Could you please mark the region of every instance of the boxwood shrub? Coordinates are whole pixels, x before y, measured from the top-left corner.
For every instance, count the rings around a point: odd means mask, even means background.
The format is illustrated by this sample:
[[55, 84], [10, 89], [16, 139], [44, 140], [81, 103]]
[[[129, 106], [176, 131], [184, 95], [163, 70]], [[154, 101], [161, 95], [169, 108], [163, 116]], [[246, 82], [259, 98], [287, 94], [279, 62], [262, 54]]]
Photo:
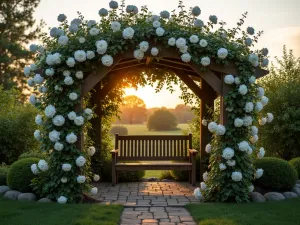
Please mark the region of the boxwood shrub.
[[298, 158], [295, 158], [289, 161], [290, 164], [296, 169], [298, 176], [299, 179], [300, 177], [300, 157], [296, 157]]
[[9, 171], [9, 167], [4, 165], [2, 167], [0, 164], [0, 185], [6, 185], [6, 181], [8, 172]]

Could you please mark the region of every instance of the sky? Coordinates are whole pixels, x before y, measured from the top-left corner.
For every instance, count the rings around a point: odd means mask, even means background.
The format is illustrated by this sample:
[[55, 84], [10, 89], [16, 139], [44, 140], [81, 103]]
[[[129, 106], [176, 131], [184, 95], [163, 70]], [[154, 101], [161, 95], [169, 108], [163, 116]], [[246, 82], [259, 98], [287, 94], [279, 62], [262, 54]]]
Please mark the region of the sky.
[[[255, 48], [268, 47], [271, 61], [273, 61], [275, 56], [281, 56], [283, 45], [286, 45], [288, 49], [293, 49], [296, 56], [300, 57], [300, 0], [214, 0], [184, 0], [185, 7], [199, 6], [202, 14], [198, 17], [204, 21], [208, 21], [209, 15], [216, 15], [221, 20], [225, 21], [229, 28], [234, 27], [241, 16], [242, 13], [248, 11], [248, 17], [245, 23], [245, 27], [250, 26], [254, 27], [256, 31], [263, 30], [264, 34], [260, 39]], [[77, 11], [80, 11], [86, 19], [90, 19], [99, 20], [98, 10], [101, 8], [108, 8], [109, 0], [42, 0], [34, 14], [35, 18], [39, 20], [43, 19], [47, 25], [46, 27], [52, 27], [58, 25], [57, 17], [61, 12], [68, 16], [69, 21], [77, 17]], [[172, 108], [183, 102], [179, 99], [180, 93], [179, 87], [173, 95], [166, 90], [156, 94], [154, 88], [149, 87], [140, 88], [136, 91], [132, 89], [125, 92], [128, 94], [135, 94], [145, 101], [147, 108], [164, 106]], [[125, 4], [136, 5], [139, 9], [143, 5], [147, 5], [149, 10], [157, 14], [164, 10], [172, 11], [178, 7], [178, 0], [127, 0]]]

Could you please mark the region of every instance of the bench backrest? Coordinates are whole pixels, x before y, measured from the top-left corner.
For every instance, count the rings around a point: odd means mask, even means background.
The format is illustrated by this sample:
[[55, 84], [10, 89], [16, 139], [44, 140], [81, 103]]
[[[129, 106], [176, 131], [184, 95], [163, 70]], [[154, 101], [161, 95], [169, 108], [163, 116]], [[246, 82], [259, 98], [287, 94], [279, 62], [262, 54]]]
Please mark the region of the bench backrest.
[[118, 160], [130, 161], [139, 160], [155, 160], [159, 161], [168, 160], [188, 160], [188, 149], [192, 149], [192, 134], [186, 135], [131, 135], [121, 136], [117, 134], [115, 136], [115, 149], [119, 149], [118, 156]]

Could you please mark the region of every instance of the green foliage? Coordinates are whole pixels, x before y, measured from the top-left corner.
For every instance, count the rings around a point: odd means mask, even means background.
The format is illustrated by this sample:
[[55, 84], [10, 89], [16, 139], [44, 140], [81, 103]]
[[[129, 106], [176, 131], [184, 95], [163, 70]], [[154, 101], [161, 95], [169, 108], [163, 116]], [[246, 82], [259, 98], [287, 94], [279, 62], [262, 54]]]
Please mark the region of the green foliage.
[[32, 191], [32, 189], [30, 185], [32, 179], [36, 176], [32, 173], [31, 169], [31, 165], [37, 163], [38, 163], [39, 159], [37, 158], [26, 158], [17, 161], [11, 165], [7, 176], [7, 183], [10, 188], [21, 192], [28, 192]]
[[297, 178], [297, 171], [287, 162], [281, 159], [272, 157], [266, 157], [261, 159], [257, 159], [254, 163], [255, 167], [258, 168], [262, 168], [264, 171], [263, 176], [255, 181], [256, 184], [264, 188], [273, 190], [288, 191], [296, 184]]
[[260, 128], [261, 137], [259, 141], [261, 146], [268, 146], [267, 151], [269, 155], [278, 156], [286, 160], [288, 160], [300, 156], [300, 141], [299, 137], [300, 133], [300, 107], [299, 109], [300, 101], [300, 58], [296, 58], [291, 50], [288, 52], [285, 46], [283, 49], [283, 55], [282, 59], [277, 59], [278, 66], [272, 66], [270, 69], [270, 74], [264, 78], [261, 79], [260, 83], [265, 89], [270, 102], [263, 108], [263, 116], [270, 112], [274, 115], [274, 120], [271, 125], [268, 123]]
[[29, 152], [37, 151], [39, 143], [34, 139], [33, 134], [35, 130], [36, 126], [34, 119], [35, 115], [37, 114], [37, 110], [32, 106], [28, 104], [23, 104], [18, 100], [20, 96], [18, 92], [14, 90], [10, 90], [4, 91], [0, 85], [0, 88], [0, 151], [0, 158], [2, 163], [10, 164], [17, 160], [22, 153]]
[[0, 35], [1, 39], [0, 46], [0, 85], [3, 85], [5, 90], [15, 87], [19, 87], [21, 90], [26, 89], [26, 79], [22, 71], [25, 65], [25, 63], [33, 59], [33, 55], [29, 51], [24, 48], [29, 42], [38, 38], [43, 24], [42, 22], [36, 27], [36, 21], [33, 17], [34, 12], [41, 0], [1, 0], [0, 11], [1, 18], [0, 19]]
[[128, 129], [124, 126], [113, 126], [110, 131], [111, 134], [113, 135], [117, 134], [122, 135], [128, 135]]
[[4, 164], [2, 165], [0, 165], [0, 187], [1, 185], [5, 185], [7, 184], [6, 179], [7, 181], [7, 176], [9, 169], [9, 167]]
[[174, 114], [169, 111], [169, 110], [163, 108], [157, 110], [152, 114], [149, 117], [147, 122], [147, 126], [148, 130], [155, 130], [159, 131], [164, 130], [172, 130], [176, 129], [177, 125], [178, 125], [177, 120]]
[[174, 179], [174, 176], [173, 176], [171, 171], [167, 170], [162, 170], [164, 171], [161, 171], [159, 178], [159, 179], [163, 180], [161, 179], [167, 179], [171, 180]]
[[298, 176], [299, 179], [300, 177], [300, 157], [296, 158], [295, 158], [289, 161], [289, 164], [293, 166], [297, 172]]
[[36, 158], [43, 159], [47, 159], [47, 155], [45, 153], [37, 152], [27, 152], [22, 154], [21, 154], [18, 159], [18, 160], [26, 158]]

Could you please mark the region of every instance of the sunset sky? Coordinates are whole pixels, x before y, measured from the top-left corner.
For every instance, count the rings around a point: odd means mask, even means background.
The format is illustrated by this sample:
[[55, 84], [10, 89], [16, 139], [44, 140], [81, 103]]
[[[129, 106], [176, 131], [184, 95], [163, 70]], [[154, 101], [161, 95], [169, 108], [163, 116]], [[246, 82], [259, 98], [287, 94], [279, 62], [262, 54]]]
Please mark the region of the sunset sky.
[[[184, 0], [185, 6], [190, 7], [198, 5], [201, 9], [201, 15], [198, 17], [204, 21], [208, 20], [209, 15], [216, 15], [221, 20], [226, 21], [229, 28], [233, 27], [244, 12], [248, 11], [249, 15], [244, 27], [253, 26], [256, 31], [261, 30], [265, 32], [256, 47], [259, 48], [265, 47], [269, 48], [271, 60], [276, 56], [281, 56], [282, 48], [284, 44], [290, 49], [294, 50], [296, 56], [300, 56], [300, 0], [232, 0]], [[57, 15], [63, 13], [68, 16], [69, 21], [77, 17], [77, 11], [79, 11], [84, 15], [85, 19], [90, 19], [99, 20], [98, 11], [101, 8], [108, 8], [109, 0], [42, 0], [35, 13], [35, 18], [38, 20], [43, 19], [46, 23], [48, 27], [58, 26]], [[165, 106], [168, 107], [174, 107], [181, 102], [179, 98], [180, 90], [172, 94], [165, 90], [157, 94], [152, 87], [141, 88], [136, 92], [133, 90], [127, 90], [126, 94], [135, 94], [142, 98], [145, 102], [148, 108]], [[176, 8], [178, 4], [178, 0], [127, 0], [126, 4], [136, 5], [140, 8], [141, 5], [148, 5], [148, 8], [156, 14], [163, 10], [171, 11]]]

